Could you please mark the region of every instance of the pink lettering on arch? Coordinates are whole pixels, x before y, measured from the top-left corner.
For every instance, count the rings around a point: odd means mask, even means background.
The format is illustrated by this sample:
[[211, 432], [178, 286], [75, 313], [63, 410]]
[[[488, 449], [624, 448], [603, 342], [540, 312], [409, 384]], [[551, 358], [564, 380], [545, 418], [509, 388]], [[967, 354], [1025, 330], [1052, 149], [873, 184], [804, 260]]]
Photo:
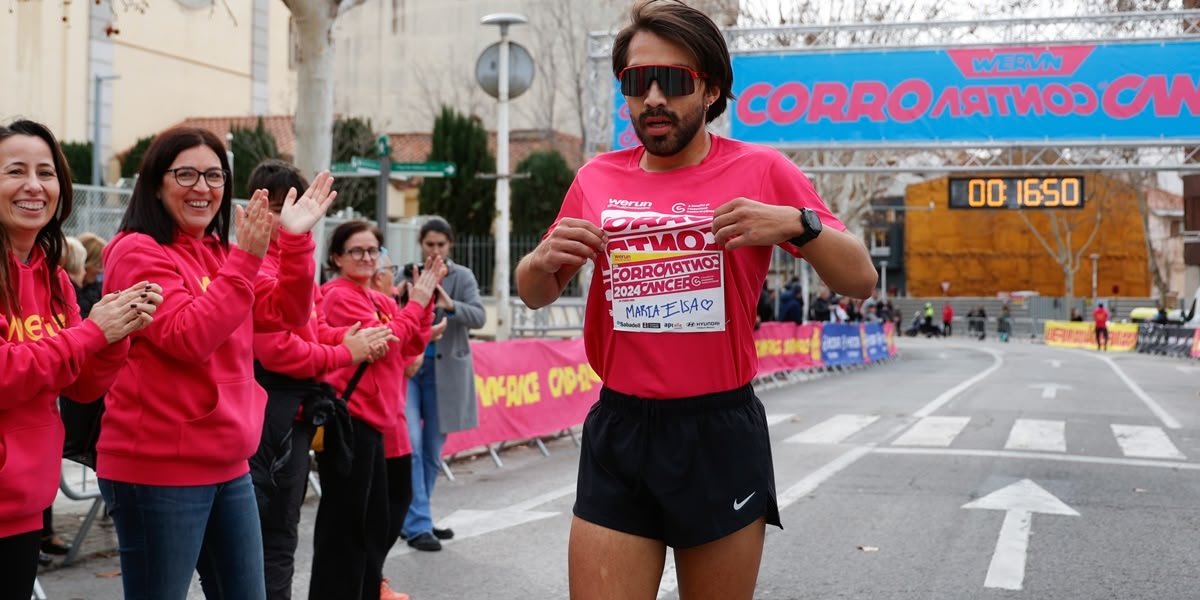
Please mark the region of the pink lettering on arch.
[[1069, 88], [1074, 95], [1075, 110], [1074, 111], [1077, 115], [1089, 116], [1095, 113], [1099, 105], [1098, 99], [1094, 91], [1091, 87], [1081, 83], [1071, 83]]
[[885, 111], [888, 94], [887, 86], [879, 81], [856, 81], [852, 87], [847, 112], [848, 121], [856, 121], [864, 118], [873, 122], [887, 122]]
[[940, 117], [944, 114], [948, 113], [951, 117], [956, 117], [960, 116], [960, 100], [958, 95], [959, 89], [954, 86], [948, 86], [942, 90], [930, 113], [931, 117]]
[[1050, 113], [1056, 116], [1065, 116], [1071, 114], [1073, 106], [1073, 99], [1071, 94], [1067, 87], [1059, 83], [1050, 83], [1043, 90], [1044, 103]]
[[[808, 108], [809, 94], [806, 86], [797, 82], [788, 82], [781, 85], [772, 92], [767, 105], [767, 118], [779, 125], [789, 125], [800, 120]], [[783, 106], [784, 100], [789, 98], [795, 100], [792, 108], [785, 110]]]
[[736, 103], [736, 110], [739, 120], [749, 126], [756, 126], [764, 124], [768, 116], [763, 112], [752, 109], [751, 103], [769, 96], [773, 89], [771, 84], [760, 82], [749, 85], [742, 91]]
[[1158, 117], [1182, 117], [1185, 104], [1191, 116], [1200, 116], [1200, 78], [1193, 78], [1186, 74], [1176, 74], [1168, 87], [1165, 80], [1165, 76], [1160, 75], [1152, 76], [1154, 83], [1153, 92], [1155, 107], [1154, 114]]
[[849, 92], [845, 85], [840, 82], [818, 82], [813, 85], [812, 100], [806, 120], [809, 124], [818, 122], [823, 118], [827, 118], [834, 123], [847, 121], [845, 109], [849, 95]]
[[962, 90], [962, 116], [967, 117], [977, 114], [985, 117], [991, 115], [991, 111], [988, 103], [987, 96], [983, 88], [979, 86], [968, 86]]
[[1039, 116], [1045, 113], [1039, 88], [1036, 85], [1030, 84], [1023, 89], [1017, 88], [1012, 95], [1015, 115], [1026, 116], [1032, 113]]
[[1114, 80], [1103, 93], [1102, 104], [1105, 113], [1112, 118], [1121, 119], [1127, 119], [1135, 116], [1142, 110], [1138, 105], [1139, 99], [1136, 95], [1131, 103], [1122, 104], [1121, 96], [1124, 92], [1138, 90], [1142, 84], [1143, 78], [1137, 75], [1127, 74]]
[[[888, 100], [888, 112], [895, 121], [903, 123], [912, 122], [922, 117], [929, 108], [933, 101], [933, 92], [928, 82], [918, 79], [907, 79], [896, 86]], [[909, 96], [915, 96], [915, 102], [910, 106], [906, 106], [905, 101]]]

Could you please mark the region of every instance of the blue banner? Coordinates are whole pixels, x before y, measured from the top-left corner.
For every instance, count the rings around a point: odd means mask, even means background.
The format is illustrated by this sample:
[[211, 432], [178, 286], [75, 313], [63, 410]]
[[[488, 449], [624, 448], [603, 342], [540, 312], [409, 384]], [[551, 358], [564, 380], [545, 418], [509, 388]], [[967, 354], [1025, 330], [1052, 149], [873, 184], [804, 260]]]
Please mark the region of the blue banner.
[[844, 324], [824, 323], [821, 329], [821, 356], [824, 366], [834, 366], [863, 363], [863, 348], [859, 325], [851, 324]]
[[[968, 143], [1124, 140], [1157, 142], [1200, 138], [1200, 42], [1172, 42], [915, 50], [817, 52], [733, 56], [735, 102], [730, 104], [731, 130], [734, 139], [771, 144], [904, 143], [964, 142]], [[623, 98], [615, 88], [614, 149], [636, 145]]]
[[862, 326], [863, 328], [868, 359], [873, 362], [887, 358], [889, 354], [886, 336], [882, 323], [867, 323]]

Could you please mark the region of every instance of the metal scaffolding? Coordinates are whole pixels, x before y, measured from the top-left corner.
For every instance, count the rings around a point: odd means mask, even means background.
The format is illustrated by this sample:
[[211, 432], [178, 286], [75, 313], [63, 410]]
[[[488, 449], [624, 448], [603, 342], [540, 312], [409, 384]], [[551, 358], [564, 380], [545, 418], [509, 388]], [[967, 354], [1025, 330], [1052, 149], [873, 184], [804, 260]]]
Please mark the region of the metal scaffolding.
[[[815, 25], [724, 29], [731, 55], [789, 52], [871, 51], [1043, 44], [1095, 44], [1169, 42], [1200, 35], [1200, 10], [1121, 13], [1047, 18], [1012, 18], [977, 21], [937, 21], [925, 22]], [[936, 142], [893, 144], [774, 144], [807, 173], [904, 173], [998, 172], [1161, 171], [1200, 171], [1200, 139], [1085, 142], [956, 143]], [[590, 33], [588, 49], [585, 148], [590, 156], [607, 150], [612, 136], [613, 86], [611, 50], [615, 32]], [[729, 121], [724, 115], [709, 127], [728, 136]]]

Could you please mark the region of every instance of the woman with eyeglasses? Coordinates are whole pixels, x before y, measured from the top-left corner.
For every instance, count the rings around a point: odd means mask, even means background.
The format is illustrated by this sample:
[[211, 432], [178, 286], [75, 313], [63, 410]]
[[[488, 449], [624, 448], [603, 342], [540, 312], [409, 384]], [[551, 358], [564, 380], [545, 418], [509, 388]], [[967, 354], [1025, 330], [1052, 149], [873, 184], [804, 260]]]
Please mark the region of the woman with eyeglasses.
[[[408, 289], [409, 302], [400, 309], [395, 299], [372, 288], [381, 250], [382, 234], [371, 224], [357, 219], [338, 226], [330, 237], [327, 267], [337, 275], [322, 287], [324, 299], [322, 306], [329, 324], [335, 327], [359, 323], [366, 327], [387, 325], [397, 339], [382, 358], [367, 366], [348, 400], [353, 432], [353, 459], [348, 474], [323, 461], [318, 462], [323, 491], [315, 525], [310, 600], [375, 600], [380, 598], [383, 564], [390, 546], [390, 504], [397, 495], [411, 495], [411, 464], [389, 471], [385, 456], [411, 457], [412, 449], [404, 419], [404, 370], [406, 358], [421, 353], [430, 339], [433, 310], [431, 301], [438, 283], [447, 270], [440, 257], [426, 260], [424, 271]], [[350, 367], [331, 373], [326, 380], [343, 396], [356, 368]]]
[[[254, 379], [252, 344], [255, 331], [278, 331], [304, 325], [310, 317], [314, 270], [311, 231], [333, 200], [331, 176], [322, 172], [300, 198], [285, 202], [277, 218], [269, 209], [266, 190], [256, 190], [246, 208], [232, 206], [232, 183], [225, 149], [219, 138], [207, 130], [180, 127], [159, 134], [144, 155], [136, 185], [118, 233], [104, 251], [105, 291], [149, 278], [162, 284], [164, 299], [153, 325], [133, 336], [129, 356], [107, 396], [98, 445], [97, 475], [118, 534], [125, 599], [185, 600], [195, 570], [208, 599], [265, 600], [262, 538], [248, 460], [258, 447], [267, 395]], [[280, 268], [274, 277], [260, 273], [263, 258], [277, 228]], [[237, 245], [230, 243], [230, 226], [235, 228]]]
[[86, 319], [80, 317], [73, 284], [58, 262], [66, 243], [61, 226], [72, 210], [72, 186], [68, 165], [54, 136], [46, 127], [33, 121], [19, 120], [0, 127], [0, 366], [0, 424], [0, 598], [29, 598], [34, 588], [43, 528], [43, 513], [53, 503], [58, 487], [64, 431], [57, 407], [57, 398], [61, 392], [91, 402], [100, 397], [112, 382], [129, 349], [127, 335], [150, 324], [161, 299], [158, 286], [139, 281], [128, 289], [100, 298]]

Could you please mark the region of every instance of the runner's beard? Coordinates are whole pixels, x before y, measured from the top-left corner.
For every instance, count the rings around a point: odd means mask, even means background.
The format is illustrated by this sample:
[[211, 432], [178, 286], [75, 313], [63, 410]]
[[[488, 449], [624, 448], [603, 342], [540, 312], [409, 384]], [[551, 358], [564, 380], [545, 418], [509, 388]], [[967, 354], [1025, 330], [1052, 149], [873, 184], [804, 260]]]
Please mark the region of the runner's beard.
[[[705, 106], [701, 103], [690, 117], [681, 119], [674, 113], [665, 109], [648, 109], [633, 123], [636, 134], [648, 153], [661, 157], [669, 157], [678, 154], [691, 142], [698, 132], [704, 127], [706, 114]], [[666, 135], [658, 136], [652, 136], [645, 132], [646, 126], [644, 122], [648, 115], [659, 116], [667, 116], [673, 119], [674, 125]]]

